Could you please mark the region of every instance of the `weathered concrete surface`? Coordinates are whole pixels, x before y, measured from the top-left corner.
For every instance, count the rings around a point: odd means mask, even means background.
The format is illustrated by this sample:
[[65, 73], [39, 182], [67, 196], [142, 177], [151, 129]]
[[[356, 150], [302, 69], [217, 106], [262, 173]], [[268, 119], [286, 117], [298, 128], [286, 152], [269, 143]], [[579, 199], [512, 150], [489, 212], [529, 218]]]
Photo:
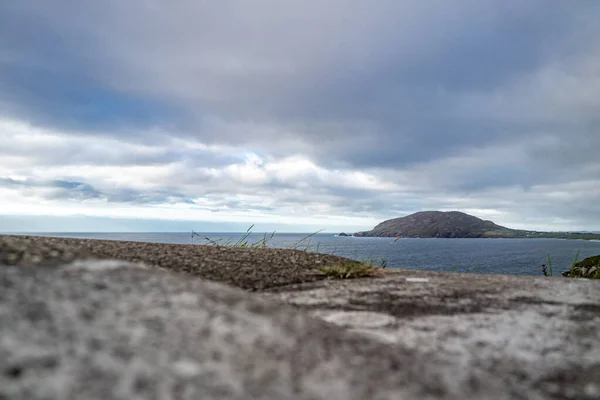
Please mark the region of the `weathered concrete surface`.
[[[314, 260], [327, 260], [290, 251], [244, 251], [133, 243], [131, 254], [126, 244], [102, 241], [51, 240], [0, 236], [0, 262], [20, 265], [0, 267], [0, 398], [54, 399], [73, 398], [121, 399], [172, 398], [234, 399], [371, 399], [553, 398], [600, 399], [600, 282], [580, 279], [544, 278], [403, 271], [372, 279], [324, 281], [290, 284], [319, 278], [309, 275]], [[118, 261], [88, 261], [65, 267], [63, 262], [95, 255], [140, 258], [155, 265], [147, 267]], [[248, 290], [269, 289], [258, 293], [250, 293], [217, 283], [204, 281], [193, 274], [211, 278], [214, 271], [216, 280], [237, 284]], [[272, 271], [276, 278], [260, 281]]]
[[546, 396], [561, 398], [600, 398], [600, 282], [582, 279], [544, 278], [498, 275], [479, 275], [408, 271], [399, 271], [380, 278], [365, 280], [325, 281], [289, 286], [261, 294], [264, 298], [286, 302], [327, 321], [390, 346], [399, 345], [439, 359], [449, 369], [455, 369], [452, 378], [464, 383], [473, 382], [471, 374], [475, 371], [483, 372], [502, 377], [509, 388], [516, 383], [528, 387], [526, 398], [531, 396], [530, 389], [540, 390]]
[[392, 399], [485, 397], [489, 398], [540, 397], [542, 393], [516, 382], [506, 386], [505, 378], [484, 370], [463, 371], [445, 363], [443, 357], [425, 355], [420, 350], [380, 343], [310, 317], [286, 305], [264, 301], [251, 294], [220, 284], [189, 278], [183, 275], [119, 262], [101, 261], [87, 262], [65, 267], [0, 267], [0, 399], [250, 399]]
[[347, 259], [330, 255], [301, 251], [267, 248], [256, 249], [200, 245], [187, 245], [67, 238], [0, 235], [0, 264], [17, 265], [55, 265], [79, 259], [91, 258], [102, 259], [116, 259], [133, 262], [140, 262], [166, 269], [225, 283], [253, 291], [295, 283], [308, 282], [323, 279], [316, 271], [317, 267], [343, 262]]

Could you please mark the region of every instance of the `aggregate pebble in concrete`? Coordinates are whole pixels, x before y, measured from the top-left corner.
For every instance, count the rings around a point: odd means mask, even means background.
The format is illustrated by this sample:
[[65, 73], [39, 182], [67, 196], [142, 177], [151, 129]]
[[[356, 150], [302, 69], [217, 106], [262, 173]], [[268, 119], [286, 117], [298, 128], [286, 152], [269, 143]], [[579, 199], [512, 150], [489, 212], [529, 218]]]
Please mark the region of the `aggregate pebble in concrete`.
[[153, 243], [49, 237], [0, 235], [0, 264], [15, 265], [41, 265], [50, 266], [85, 258], [106, 259], [116, 259], [134, 262], [143, 262], [149, 265], [225, 283], [251, 291], [256, 291], [289, 284], [316, 281], [324, 278], [316, 268], [347, 261], [347, 259], [330, 255], [301, 251], [266, 248], [257, 249], [202, 245], [188, 245]]
[[260, 295], [264, 298], [285, 302], [324, 320], [383, 343], [417, 350], [421, 353], [441, 358], [448, 367], [464, 371], [484, 371], [502, 376], [508, 381], [529, 382], [530, 387], [542, 388], [548, 396], [560, 398], [600, 398], [600, 281], [581, 279], [459, 274], [417, 271], [397, 271], [374, 279], [323, 281], [270, 289]]
[[434, 357], [424, 357], [415, 349], [385, 345], [316, 319], [283, 304], [261, 300], [254, 295], [220, 284], [187, 278], [182, 275], [126, 263], [84, 261], [70, 266], [53, 268], [31, 267], [0, 267], [0, 398], [15, 399], [325, 399], [372, 399], [459, 398], [490, 393], [492, 398], [508, 398], [512, 392], [525, 389], [516, 385], [506, 390], [503, 380], [484, 371], [472, 371], [470, 383], [461, 381], [466, 374], [444, 367]]
[[[0, 266], [0, 398], [47, 399], [79, 398], [104, 399], [160, 399], [179, 398], [228, 399], [450, 399], [475, 398], [498, 399], [542, 399], [549, 398], [600, 399], [600, 282], [578, 279], [400, 271], [360, 280], [325, 280], [311, 273], [314, 262], [335, 262], [341, 259], [285, 250], [270, 251], [84, 240], [0, 236], [0, 263], [14, 266]], [[151, 262], [146, 264], [117, 261], [68, 261], [86, 259], [96, 256]], [[197, 276], [237, 285], [256, 294], [202, 280]]]

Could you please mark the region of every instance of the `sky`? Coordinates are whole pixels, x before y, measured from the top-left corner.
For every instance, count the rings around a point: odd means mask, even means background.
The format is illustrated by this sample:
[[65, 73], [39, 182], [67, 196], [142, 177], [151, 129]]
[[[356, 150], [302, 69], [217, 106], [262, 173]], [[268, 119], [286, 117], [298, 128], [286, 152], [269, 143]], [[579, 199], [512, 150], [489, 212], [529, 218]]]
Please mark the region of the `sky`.
[[21, 0], [0, 2], [0, 231], [243, 231], [253, 223], [256, 230], [299, 232], [368, 230], [381, 221], [425, 210], [458, 210], [513, 228], [544, 230], [600, 230], [600, 0], [433, 0], [377, 1], [183, 0], [168, 2], [153, 0], [55, 0], [51, 2]]

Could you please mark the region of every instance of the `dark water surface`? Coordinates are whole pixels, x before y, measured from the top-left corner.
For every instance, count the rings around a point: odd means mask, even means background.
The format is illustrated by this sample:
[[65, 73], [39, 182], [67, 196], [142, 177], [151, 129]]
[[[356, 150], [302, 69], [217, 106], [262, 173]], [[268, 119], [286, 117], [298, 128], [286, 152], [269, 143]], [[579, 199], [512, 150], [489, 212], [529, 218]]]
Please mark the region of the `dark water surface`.
[[[541, 264], [548, 264], [548, 254], [550, 254], [555, 275], [569, 268], [579, 250], [579, 260], [594, 255], [600, 255], [600, 241], [545, 239], [402, 239], [393, 243], [391, 238], [370, 238], [338, 237], [331, 234], [316, 234], [306, 240], [306, 234], [277, 233], [269, 242], [269, 247], [296, 248], [333, 254], [363, 261], [374, 260], [379, 263], [382, 258], [387, 260], [387, 268], [397, 268], [440, 271], [450, 271], [455, 270], [460, 272], [541, 275]], [[40, 236], [50, 236], [183, 244], [206, 244], [202, 237], [206, 236], [213, 240], [230, 240], [234, 243], [241, 238], [243, 234], [225, 233], [201, 233], [193, 238], [191, 233], [34, 233]], [[252, 234], [249, 238], [250, 244], [263, 239], [263, 234]]]

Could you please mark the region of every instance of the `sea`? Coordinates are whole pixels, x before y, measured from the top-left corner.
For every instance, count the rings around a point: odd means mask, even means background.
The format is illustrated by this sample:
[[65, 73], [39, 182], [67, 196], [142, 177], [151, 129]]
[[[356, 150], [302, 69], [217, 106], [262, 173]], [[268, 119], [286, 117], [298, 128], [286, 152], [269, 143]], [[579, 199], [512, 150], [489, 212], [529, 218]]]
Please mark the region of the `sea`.
[[[311, 234], [293, 233], [275, 233], [273, 237], [266, 235], [268, 247], [281, 248], [292, 248], [336, 255], [380, 265], [384, 263], [387, 268], [439, 271], [451, 271], [471, 273], [527, 275], [542, 275], [542, 264], [551, 265], [555, 276], [569, 269], [575, 259], [580, 260], [591, 256], [600, 255], [600, 240], [532, 239], [457, 239], [435, 238], [402, 238], [398, 240], [391, 238], [347, 237], [324, 233]], [[200, 233], [182, 232], [180, 233], [37, 233], [33, 235], [47, 236], [162, 243], [179, 244], [235, 244], [242, 239], [251, 244], [265, 240], [265, 234], [252, 233], [244, 239], [244, 233]]]

